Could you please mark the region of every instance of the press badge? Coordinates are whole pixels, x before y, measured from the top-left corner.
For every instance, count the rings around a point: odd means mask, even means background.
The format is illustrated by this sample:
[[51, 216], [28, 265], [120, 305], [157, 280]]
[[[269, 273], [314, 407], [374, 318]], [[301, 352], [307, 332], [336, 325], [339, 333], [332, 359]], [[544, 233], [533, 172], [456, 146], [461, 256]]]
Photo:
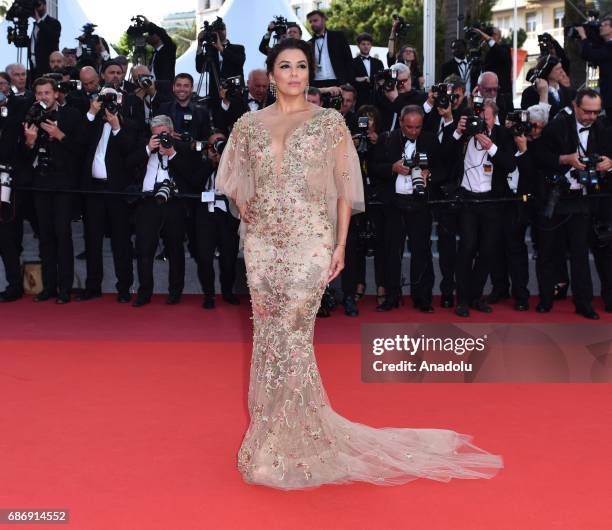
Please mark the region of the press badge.
[[492, 163], [488, 162], [485, 162], [483, 165], [484, 175], [491, 177], [492, 175], [493, 170], [493, 166]]
[[201, 202], [206, 203], [210, 203], [215, 201], [215, 194], [214, 190], [212, 191], [208, 191], [202, 192], [201, 197]]

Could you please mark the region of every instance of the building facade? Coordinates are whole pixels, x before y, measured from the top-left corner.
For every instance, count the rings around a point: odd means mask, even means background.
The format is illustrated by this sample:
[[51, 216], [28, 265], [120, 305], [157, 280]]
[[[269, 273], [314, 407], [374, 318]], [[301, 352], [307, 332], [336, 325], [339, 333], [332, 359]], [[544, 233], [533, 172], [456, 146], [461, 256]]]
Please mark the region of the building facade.
[[161, 26], [168, 31], [171, 31], [179, 29], [190, 29], [196, 21], [196, 14], [195, 9], [194, 11], [173, 13], [165, 16], [161, 22]]

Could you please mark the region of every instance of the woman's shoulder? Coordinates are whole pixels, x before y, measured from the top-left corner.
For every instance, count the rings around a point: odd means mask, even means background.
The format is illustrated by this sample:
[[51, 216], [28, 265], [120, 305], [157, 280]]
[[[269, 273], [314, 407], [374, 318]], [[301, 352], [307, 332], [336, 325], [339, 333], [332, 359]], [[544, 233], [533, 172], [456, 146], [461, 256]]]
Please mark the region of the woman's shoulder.
[[345, 120], [343, 115], [337, 110], [333, 108], [323, 108], [320, 114], [323, 121], [324, 121], [325, 125], [335, 129], [339, 127], [346, 126]]

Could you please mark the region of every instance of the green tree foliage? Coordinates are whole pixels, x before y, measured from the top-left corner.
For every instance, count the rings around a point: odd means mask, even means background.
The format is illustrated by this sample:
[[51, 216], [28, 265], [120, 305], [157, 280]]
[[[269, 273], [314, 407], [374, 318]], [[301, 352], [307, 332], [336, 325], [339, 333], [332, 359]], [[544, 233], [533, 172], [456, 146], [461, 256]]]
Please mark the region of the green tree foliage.
[[4, 17], [9, 7], [9, 0], [0, 0], [0, 17]]

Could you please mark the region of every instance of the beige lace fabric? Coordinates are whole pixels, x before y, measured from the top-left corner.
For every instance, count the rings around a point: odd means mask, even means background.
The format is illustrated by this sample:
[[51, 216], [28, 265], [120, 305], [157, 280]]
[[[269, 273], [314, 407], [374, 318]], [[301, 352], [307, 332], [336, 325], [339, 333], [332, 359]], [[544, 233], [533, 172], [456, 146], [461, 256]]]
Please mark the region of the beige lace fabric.
[[282, 489], [303, 489], [325, 484], [363, 481], [383, 485], [401, 484], [420, 477], [443, 481], [453, 478], [490, 478], [503, 466], [501, 458], [472, 445], [470, 436], [442, 429], [376, 428], [350, 421], [333, 411], [321, 382], [313, 348], [314, 325], [335, 244], [337, 201], [339, 196], [350, 203], [353, 213], [364, 211], [363, 186], [357, 153], [343, 118], [337, 111], [314, 106], [290, 116], [283, 117], [274, 104], [260, 111], [245, 114], [235, 125], [221, 159], [216, 185], [222, 193], [242, 203], [253, 197], [254, 222], [240, 225], [253, 314], [253, 342], [248, 399], [250, 423], [238, 453], [238, 467], [246, 482]]

